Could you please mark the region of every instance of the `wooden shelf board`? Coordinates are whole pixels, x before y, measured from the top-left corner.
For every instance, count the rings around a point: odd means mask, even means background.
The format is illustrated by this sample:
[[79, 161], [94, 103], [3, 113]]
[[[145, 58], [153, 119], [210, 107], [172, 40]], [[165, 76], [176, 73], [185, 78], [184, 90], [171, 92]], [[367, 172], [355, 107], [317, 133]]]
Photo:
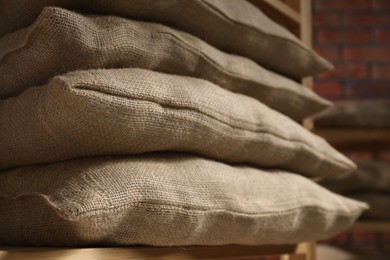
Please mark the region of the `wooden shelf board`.
[[299, 38], [301, 37], [300, 29], [302, 21], [300, 13], [285, 3], [281, 1], [277, 0], [248, 0], [260, 9], [269, 17], [273, 20], [285, 27]]
[[177, 247], [124, 247], [90, 248], [54, 248], [32, 247], [0, 247], [0, 260], [29, 259], [81, 259], [85, 260], [116, 259], [196, 259], [216, 259], [244, 257], [255, 257], [269, 255], [293, 255], [298, 257], [307, 255], [310, 255], [309, 249], [313, 247], [314, 243], [301, 243], [297, 245], [278, 245], [256, 246], [239, 246], [235, 245], [227, 246], [211, 246]]
[[273, 9], [274, 9], [274, 11], [279, 13], [290, 19], [290, 20], [299, 24], [301, 23], [301, 18], [299, 12], [288, 5], [285, 2], [272, 0], [258, 0], [255, 2], [259, 2], [259, 5], [267, 6]]

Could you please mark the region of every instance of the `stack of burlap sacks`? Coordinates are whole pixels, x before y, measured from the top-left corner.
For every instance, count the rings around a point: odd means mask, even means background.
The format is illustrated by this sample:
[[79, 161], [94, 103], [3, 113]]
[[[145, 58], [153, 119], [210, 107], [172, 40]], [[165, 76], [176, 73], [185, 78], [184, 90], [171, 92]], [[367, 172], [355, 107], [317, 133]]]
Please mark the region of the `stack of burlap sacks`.
[[305, 129], [297, 122], [328, 107], [330, 103], [298, 83], [298, 79], [333, 67], [286, 30], [269, 19], [259, 10], [246, 1], [200, 0], [131, 0], [96, 1], [64, 0], [21, 1], [3, 0], [0, 5], [0, 170], [0, 244], [7, 245], [72, 246], [147, 245], [170, 246], [176, 245], [267, 244], [282, 244], [326, 238], [348, 228], [367, 206], [362, 203], [336, 195], [314, 183], [310, 178], [339, 176], [354, 170], [356, 166], [321, 139]]

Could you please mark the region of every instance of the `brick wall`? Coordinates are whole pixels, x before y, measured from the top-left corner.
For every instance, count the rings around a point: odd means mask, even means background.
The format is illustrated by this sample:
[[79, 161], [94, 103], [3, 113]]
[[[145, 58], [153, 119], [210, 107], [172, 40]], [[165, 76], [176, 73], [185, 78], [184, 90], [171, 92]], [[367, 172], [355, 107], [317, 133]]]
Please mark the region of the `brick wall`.
[[336, 67], [335, 71], [323, 74], [315, 79], [315, 90], [325, 97], [332, 100], [353, 99], [374, 99], [383, 98], [390, 99], [390, 0], [313, 0], [313, 46], [320, 54], [334, 63]]
[[[334, 63], [336, 67], [335, 71], [326, 73], [315, 78], [314, 89], [321, 95], [334, 101], [349, 99], [390, 99], [390, 0], [313, 0], [313, 46], [320, 54]], [[383, 244], [388, 246], [389, 234], [377, 232], [373, 235], [369, 233], [361, 234], [348, 233], [335, 238], [327, 242], [336, 245], [347, 246], [355, 243], [361, 248], [374, 248], [384, 250]], [[343, 151], [347, 156], [356, 161], [364, 161], [376, 159], [390, 162], [390, 150], [368, 151], [358, 150], [356, 151]]]

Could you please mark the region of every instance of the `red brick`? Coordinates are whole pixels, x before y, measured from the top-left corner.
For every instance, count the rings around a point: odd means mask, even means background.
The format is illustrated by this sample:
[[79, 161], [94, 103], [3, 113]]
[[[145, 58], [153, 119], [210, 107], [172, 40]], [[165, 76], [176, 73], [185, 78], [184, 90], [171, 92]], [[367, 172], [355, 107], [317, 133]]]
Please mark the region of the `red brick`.
[[335, 99], [339, 99], [343, 97], [343, 86], [341, 81], [334, 80], [330, 80], [322, 81], [316, 80], [314, 86], [314, 90], [320, 95], [326, 98], [334, 100]]
[[380, 159], [382, 160], [390, 163], [390, 151], [385, 151], [380, 154]]
[[373, 6], [374, 10], [380, 10], [378, 11], [386, 10], [390, 10], [390, 1], [388, 0], [373, 0]]
[[[382, 79], [389, 80], [390, 80], [390, 63], [388, 64], [382, 64], [384, 65], [377, 64], [373, 66], [372, 74], [373, 79], [384, 80]], [[390, 90], [390, 81], [389, 83], [389, 92]]]
[[346, 232], [345, 231], [343, 232], [338, 234], [332, 237], [325, 240], [325, 243], [328, 244], [339, 245], [340, 243], [344, 243], [349, 240], [350, 235]]
[[375, 241], [375, 237], [376, 235], [375, 233], [371, 231], [367, 231], [363, 230], [364, 231], [359, 230], [355, 230], [353, 233], [353, 240], [361, 243], [363, 242], [369, 244], [370, 244], [370, 241]]
[[324, 73], [320, 75], [319, 74], [319, 78], [329, 78], [348, 79], [366, 79], [368, 76], [368, 68], [367, 64], [363, 63], [336, 63], [335, 66], [335, 70]]
[[345, 155], [354, 161], [367, 161], [372, 160], [373, 157], [371, 153], [366, 151], [347, 151], [349, 152], [345, 152]]
[[[375, 33], [376, 41], [379, 43], [390, 43], [390, 29], [377, 29]], [[389, 16], [390, 18], [390, 13]], [[390, 22], [389, 23], [390, 25]]]
[[368, 82], [363, 81], [359, 82], [350, 82], [348, 86], [348, 97], [351, 98], [381, 98], [386, 99], [390, 98], [390, 87], [389, 83], [385, 82]]
[[390, 22], [390, 14], [370, 13], [359, 14], [353, 13], [346, 13], [344, 16], [344, 24], [347, 26], [370, 26], [368, 27], [377, 26], [387, 26]]
[[377, 47], [352, 47], [344, 49], [343, 53], [343, 57], [345, 60], [364, 61], [390, 61], [390, 46], [385, 47], [381, 47], [375, 46]]
[[333, 26], [333, 27], [342, 25], [341, 24], [341, 17], [339, 14], [329, 13], [314, 13], [313, 16], [313, 26], [317, 27], [328, 26]]
[[314, 47], [315, 51], [326, 59], [333, 61], [335, 61], [339, 60], [340, 56], [339, 55], [339, 51], [337, 47]]
[[370, 4], [370, 0], [317, 0], [315, 6], [316, 10], [337, 10], [341, 9], [346, 11], [353, 10], [367, 10], [371, 7]]
[[358, 43], [366, 43], [370, 42], [371, 38], [371, 36], [370, 32], [366, 30], [364, 31], [352, 31], [332, 30], [327, 29], [323, 30], [319, 30], [318, 33], [318, 42], [321, 43], [327, 44], [340, 43], [346, 44], [351, 43], [353, 44]]

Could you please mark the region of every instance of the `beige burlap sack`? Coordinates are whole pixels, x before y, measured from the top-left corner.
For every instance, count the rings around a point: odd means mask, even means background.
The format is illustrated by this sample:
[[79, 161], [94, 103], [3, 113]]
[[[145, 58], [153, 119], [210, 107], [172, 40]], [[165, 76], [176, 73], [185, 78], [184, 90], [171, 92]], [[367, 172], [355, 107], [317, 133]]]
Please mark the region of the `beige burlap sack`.
[[347, 228], [361, 213], [367, 207], [362, 203], [351, 200], [332, 193], [305, 178], [298, 175], [279, 171], [267, 171], [246, 167], [232, 167], [215, 161], [198, 158], [189, 155], [171, 154], [160, 154], [118, 158], [101, 158], [69, 161], [43, 166], [26, 167], [0, 174], [0, 245], [76, 246], [101, 246], [142, 244], [158, 246], [243, 244], [251, 245], [262, 244], [281, 244], [320, 239], [331, 236]]
[[215, 83], [224, 88], [254, 97], [271, 107], [298, 120], [320, 111], [329, 106], [329, 102], [323, 99], [310, 90], [293, 81], [264, 69], [248, 59], [222, 52], [200, 40], [188, 34], [174, 30], [162, 25], [138, 22], [114, 17], [95, 17], [85, 16], [59, 8], [46, 8], [36, 22], [30, 27], [3, 38], [0, 42], [0, 90], [0, 98], [15, 95], [29, 87], [44, 84], [54, 75], [80, 69], [133, 67], [144, 68], [168, 73], [184, 75], [202, 78]]
[[121, 16], [129, 18], [162, 23], [187, 32], [194, 35], [227, 52], [235, 53], [252, 59], [270, 69], [294, 78], [298, 78], [334, 68], [331, 64], [307, 47], [288, 31], [268, 18], [259, 10], [251, 4], [245, 1], [207, 0], [130, 0], [98, 0], [90, 1], [68, 0], [42, 0], [38, 1], [22, 0], [1, 0], [0, 5], [0, 35], [28, 26], [34, 21], [45, 6], [58, 6], [88, 12]]
[[390, 192], [390, 163], [382, 161], [371, 161], [367, 162], [363, 162], [357, 163], [358, 167], [356, 171], [341, 177], [327, 180], [321, 182], [321, 185], [335, 192], [341, 193], [350, 192], [367, 192], [371, 191], [382, 192]]
[[47, 85], [28, 89], [20, 96], [0, 101], [0, 169], [40, 163], [45, 163], [86, 156], [140, 153], [163, 150], [190, 152], [231, 163], [250, 163], [262, 166], [279, 167], [310, 176], [334, 176], [355, 170], [354, 164], [327, 144], [324, 140], [314, 135], [287, 117], [271, 109], [254, 99], [225, 90], [205, 80], [138, 69], [113, 69], [103, 70], [80, 71], [53, 78]]
[[389, 129], [389, 140], [390, 138], [390, 100], [378, 100], [376, 101], [343, 101], [315, 116], [314, 118], [316, 126], [326, 128], [385, 128]]

